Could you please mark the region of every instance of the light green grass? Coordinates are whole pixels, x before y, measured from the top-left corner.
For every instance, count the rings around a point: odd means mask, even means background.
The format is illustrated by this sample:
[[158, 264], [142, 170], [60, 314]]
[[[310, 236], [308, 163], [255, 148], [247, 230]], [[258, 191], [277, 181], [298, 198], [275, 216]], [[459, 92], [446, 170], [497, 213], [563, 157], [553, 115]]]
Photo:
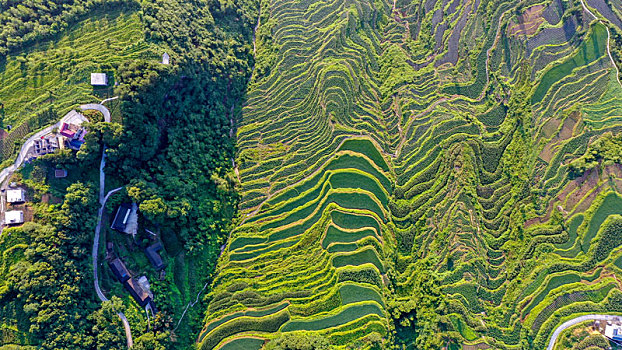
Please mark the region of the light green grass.
[[581, 44], [578, 51], [573, 57], [561, 64], [555, 66], [546, 72], [542, 77], [539, 84], [534, 92], [531, 100], [533, 104], [539, 103], [544, 97], [551, 86], [570, 74], [575, 69], [589, 64], [593, 62], [604, 55], [606, 51], [607, 34], [606, 29], [602, 24], [597, 24], [592, 27], [592, 31], [588, 40]]
[[264, 339], [254, 338], [249, 338], [237, 338], [230, 341], [221, 346], [219, 350], [257, 350], [261, 349], [265, 341]]
[[366, 303], [364, 304], [356, 304], [346, 307], [336, 314], [324, 317], [319, 317], [312, 320], [293, 320], [283, 325], [281, 329], [282, 332], [303, 330], [312, 331], [326, 329], [345, 324], [366, 316], [369, 314], [375, 314], [383, 318], [384, 313], [377, 303]]
[[375, 301], [384, 307], [384, 303], [382, 297], [373, 287], [355, 284], [348, 283], [341, 286], [339, 290], [340, 292], [342, 303], [344, 305], [359, 302], [371, 300]]
[[611, 191], [603, 200], [601, 205], [594, 213], [591, 219], [586, 233], [582, 241], [582, 250], [586, 253], [589, 249], [591, 242], [595, 237], [603, 222], [611, 215], [620, 213], [622, 209], [622, 197]]
[[365, 229], [358, 231], [353, 232], [349, 232], [343, 231], [339, 228], [331, 225], [327, 230], [326, 235], [321, 245], [325, 248], [330, 244], [339, 242], [342, 243], [348, 243], [355, 242], [363, 238], [370, 236], [376, 236], [376, 232], [371, 229]]
[[343, 254], [335, 256], [333, 260], [333, 266], [337, 267], [341, 267], [349, 265], [356, 266], [366, 263], [371, 263], [375, 265], [381, 272], [384, 272], [384, 266], [380, 260], [377, 254], [373, 248], [369, 246], [367, 246], [362, 249], [354, 253], [348, 254]]

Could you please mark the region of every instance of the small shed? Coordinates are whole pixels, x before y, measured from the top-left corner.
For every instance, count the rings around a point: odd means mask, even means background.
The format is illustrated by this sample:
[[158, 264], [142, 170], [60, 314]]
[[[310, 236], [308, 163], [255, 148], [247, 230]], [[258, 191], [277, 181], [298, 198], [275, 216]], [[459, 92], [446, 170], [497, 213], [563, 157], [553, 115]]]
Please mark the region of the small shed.
[[7, 202], [10, 203], [20, 203], [25, 201], [25, 191], [22, 189], [9, 189], [11, 190], [7, 190]]
[[22, 224], [24, 221], [23, 211], [15, 210], [11, 211], [7, 211], [5, 214], [5, 224], [10, 225], [18, 224]]
[[107, 77], [105, 73], [91, 73], [91, 85], [94, 86], [107, 86], [108, 81]]
[[170, 63], [170, 58], [169, 54], [165, 52], [162, 57], [162, 64], [169, 65]]

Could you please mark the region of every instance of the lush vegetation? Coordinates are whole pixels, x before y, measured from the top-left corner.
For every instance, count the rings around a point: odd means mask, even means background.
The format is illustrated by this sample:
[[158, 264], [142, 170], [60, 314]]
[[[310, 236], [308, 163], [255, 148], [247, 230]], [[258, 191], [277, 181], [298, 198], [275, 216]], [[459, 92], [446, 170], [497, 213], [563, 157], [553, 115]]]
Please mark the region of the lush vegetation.
[[[607, 52], [607, 44], [619, 64], [619, 35], [615, 24], [621, 10], [612, 2], [589, 2], [590, 10], [608, 22], [592, 21], [580, 1], [297, 1], [37, 1], [0, 1], [0, 109], [4, 123], [15, 126], [2, 140], [2, 157], [9, 159], [27, 134], [53, 122], [72, 107], [114, 95], [112, 124], [92, 114], [85, 145], [79, 152], [63, 151], [28, 164], [12, 179], [28, 188], [35, 221], [4, 231], [0, 237], [0, 343], [59, 349], [123, 348], [125, 339], [116, 312], [123, 311], [131, 322], [136, 349], [302, 349], [358, 348], [451, 349], [467, 348], [544, 349], [556, 327], [579, 314], [622, 312], [618, 279], [622, 278], [621, 162], [622, 90]], [[103, 210], [108, 220], [120, 202], [137, 202], [141, 228], [134, 239], [104, 228], [102, 242], [111, 242], [134, 275], [148, 275], [159, 312], [150, 320], [105, 267], [100, 273], [101, 285], [112, 301], [100, 304], [94, 294], [89, 252], [98, 209], [99, 162], [105, 144], [107, 190], [123, 186]], [[558, 348], [605, 348], [602, 338], [575, 331], [561, 335]], [[161, 275], [152, 268], [141, 251], [155, 239], [163, 241], [166, 266]], [[100, 90], [88, 86], [88, 72], [104, 70], [119, 84]], [[67, 179], [53, 179], [54, 168], [68, 169]], [[172, 65], [160, 64], [161, 53], [169, 53]]]
[[579, 176], [583, 174], [587, 171], [604, 165], [622, 164], [622, 134], [615, 135], [607, 134], [599, 138], [594, 143], [590, 144], [584, 155], [574, 160], [570, 164], [570, 170], [574, 176]]
[[[0, 73], [3, 83], [2, 110], [6, 123], [26, 123], [10, 141], [16, 143], [28, 133], [58, 120], [58, 115], [80, 105], [118, 94], [120, 100], [112, 102], [113, 123], [103, 123], [100, 116], [91, 115], [85, 144], [78, 153], [65, 150], [27, 165], [15, 179], [32, 191], [32, 206], [36, 207], [34, 222], [1, 234], [17, 238], [6, 243], [8, 252], [2, 276], [2, 325], [7, 331], [0, 344], [32, 345], [52, 349], [122, 348], [127, 340], [116, 311], [124, 311], [131, 324], [135, 349], [170, 349], [191, 348], [204, 310], [200, 296], [210, 276], [236, 210], [232, 163], [235, 140], [235, 124], [252, 65], [251, 47], [253, 6], [212, 1], [172, 2], [49, 2], [3, 1], [0, 20], [3, 24]], [[134, 275], [147, 274], [160, 313], [149, 320], [120, 284], [114, 281], [105, 264], [100, 267], [101, 280], [106, 293], [114, 296], [112, 302], [100, 305], [94, 295], [90, 253], [98, 208], [99, 165], [103, 144], [106, 148], [107, 187], [123, 185], [125, 190], [112, 197], [103, 217], [107, 219], [121, 201], [133, 200], [140, 208], [142, 229], [132, 242], [111, 231], [104, 232], [105, 240], [113, 242]], [[142, 253], [131, 253], [149, 242], [148, 229], [165, 244], [166, 279], [159, 279]], [[94, 89], [89, 84], [89, 74], [94, 71], [105, 71], [109, 76], [109, 89]], [[67, 179], [53, 179], [55, 167], [69, 170]], [[172, 65], [159, 64], [161, 54], [166, 51], [172, 58]], [[2, 150], [7, 158], [18, 148], [10, 144]], [[30, 120], [22, 114], [34, 112]]]
[[21, 50], [28, 49], [44, 41], [62, 33], [66, 29], [92, 13], [117, 10], [121, 7], [136, 7], [137, 3], [133, 1], [118, 0], [114, 1], [82, 1], [78, 0], [58, 1], [7, 0], [0, 3], [0, 25], [3, 29], [0, 35], [0, 60], [8, 54]]
[[[60, 116], [81, 104], [96, 102], [112, 96], [112, 88], [93, 88], [90, 84], [90, 72], [108, 72], [110, 86], [115, 84], [115, 69], [123, 62], [141, 59], [159, 59], [160, 50], [154, 45], [144, 39], [143, 26], [140, 21], [138, 13], [130, 8], [114, 6], [98, 15], [92, 15], [57, 35], [55, 40], [42, 41], [38, 46], [29, 45], [24, 49], [9, 55], [0, 66], [0, 115], [3, 129], [13, 126], [8, 136], [0, 141], [2, 149], [2, 160], [9, 158], [15, 153], [14, 144], [30, 132], [35, 131], [53, 122], [57, 117], [42, 124], [38, 122], [39, 116], [52, 109]], [[109, 104], [114, 115], [119, 116], [113, 104]]]

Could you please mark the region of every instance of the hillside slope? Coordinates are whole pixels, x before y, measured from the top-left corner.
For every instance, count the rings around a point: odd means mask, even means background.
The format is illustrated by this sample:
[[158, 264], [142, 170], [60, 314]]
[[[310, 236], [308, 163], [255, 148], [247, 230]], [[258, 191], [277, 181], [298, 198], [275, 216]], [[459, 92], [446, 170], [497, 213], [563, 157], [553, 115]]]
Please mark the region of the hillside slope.
[[242, 196], [240, 222], [221, 257], [206, 313], [205, 327], [197, 339], [202, 349], [259, 348], [268, 340], [295, 341], [297, 331], [307, 331], [336, 346], [386, 346], [399, 343], [414, 349], [450, 347], [545, 348], [553, 328], [575, 314], [622, 311], [618, 278], [622, 261], [619, 238], [621, 176], [620, 157], [610, 156], [592, 144], [620, 141], [616, 135], [622, 126], [622, 90], [606, 46], [616, 44], [607, 37], [622, 31], [616, 24], [621, 12], [617, 2], [589, 1], [583, 7], [580, 1], [427, 0], [423, 1], [263, 0], [254, 43], [256, 64], [239, 126], [237, 163]]

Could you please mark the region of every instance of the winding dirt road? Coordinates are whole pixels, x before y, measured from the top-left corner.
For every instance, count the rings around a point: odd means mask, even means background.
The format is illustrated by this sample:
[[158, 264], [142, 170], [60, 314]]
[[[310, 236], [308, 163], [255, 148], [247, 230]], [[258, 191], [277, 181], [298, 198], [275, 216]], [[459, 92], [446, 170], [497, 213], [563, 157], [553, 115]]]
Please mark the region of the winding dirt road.
[[616, 71], [616, 78], [618, 82], [619, 85], [622, 86], [622, 82], [620, 80], [619, 75], [619, 71], [614, 60], [610, 50], [610, 31], [606, 24], [605, 24], [592, 12], [589, 9], [584, 2], [584, 0], [580, 0], [583, 8], [585, 12], [586, 12], [597, 20], [606, 28], [608, 36], [607, 39], [607, 44], [606, 46], [608, 55], [613, 66]]

